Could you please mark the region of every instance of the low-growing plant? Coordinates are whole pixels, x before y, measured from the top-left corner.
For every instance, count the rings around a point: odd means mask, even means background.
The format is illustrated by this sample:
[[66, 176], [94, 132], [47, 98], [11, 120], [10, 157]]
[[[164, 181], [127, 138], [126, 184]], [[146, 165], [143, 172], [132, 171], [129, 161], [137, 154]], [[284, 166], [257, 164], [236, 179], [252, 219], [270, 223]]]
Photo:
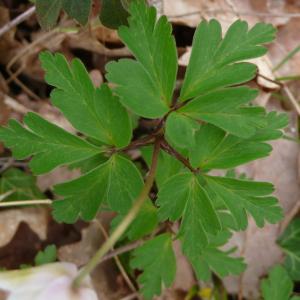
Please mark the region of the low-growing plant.
[[[192, 264], [198, 279], [209, 280], [213, 272], [221, 277], [231, 274], [239, 274], [246, 268], [243, 259], [232, 257], [231, 252], [220, 250], [234, 232], [247, 229], [249, 215], [260, 228], [266, 223], [275, 223], [282, 219], [282, 210], [272, 195], [274, 188], [270, 183], [232, 177], [230, 173], [224, 176], [211, 175], [214, 169], [229, 170], [243, 164], [269, 155], [273, 148], [266, 142], [282, 137], [281, 129], [289, 123], [286, 115], [266, 111], [251, 102], [259, 92], [244, 85], [257, 76], [257, 67], [246, 60], [263, 56], [267, 51], [265, 44], [272, 42], [275, 37], [275, 30], [271, 25], [260, 23], [249, 29], [246, 22], [238, 20], [232, 24], [223, 37], [220, 23], [216, 20], [202, 21], [195, 32], [190, 61], [179, 93], [175, 92], [178, 64], [177, 51], [171, 25], [165, 16], [157, 18], [155, 9], [146, 5], [143, 1], [130, 1], [128, 26], [120, 26], [118, 35], [136, 59], [127, 58], [107, 63], [106, 82], [99, 87], [94, 87], [88, 73], [80, 60], [75, 59], [69, 64], [62, 54], [41, 53], [40, 58], [47, 83], [55, 87], [51, 94], [52, 103], [63, 113], [80, 135], [72, 134], [33, 113], [28, 113], [24, 118], [24, 126], [15, 120], [11, 120], [7, 127], [0, 128], [0, 139], [11, 149], [16, 160], [32, 157], [29, 166], [36, 175], [44, 174], [62, 165], [81, 168], [83, 174], [79, 178], [54, 186], [54, 192], [61, 197], [52, 203], [54, 217], [58, 222], [73, 223], [80, 219], [91, 222], [102, 209], [114, 211], [117, 215], [112, 222], [111, 235], [77, 277], [74, 284], [78, 284], [89, 274], [116, 242], [122, 239], [126, 242], [142, 239], [143, 243], [131, 253], [131, 267], [143, 271], [138, 279], [145, 299], [151, 299], [174, 281], [176, 270], [176, 262], [173, 246], [173, 240], [180, 240], [182, 252]], [[139, 149], [145, 163], [143, 168], [130, 154]], [[136, 118], [151, 119], [151, 128], [144, 129], [143, 122], [135, 122]], [[140, 172], [149, 166], [145, 175]]]

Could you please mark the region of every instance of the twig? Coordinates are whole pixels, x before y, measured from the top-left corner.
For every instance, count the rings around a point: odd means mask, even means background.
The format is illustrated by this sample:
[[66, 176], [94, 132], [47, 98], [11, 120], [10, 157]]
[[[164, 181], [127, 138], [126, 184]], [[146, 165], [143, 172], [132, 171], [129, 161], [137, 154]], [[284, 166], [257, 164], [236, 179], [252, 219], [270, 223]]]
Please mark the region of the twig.
[[262, 78], [279, 86], [282, 87], [284, 86], [284, 84], [276, 80], [270, 78], [266, 76], [259, 73], [258, 72], [257, 76]]
[[162, 150], [163, 150], [169, 154], [174, 157], [178, 160], [184, 165], [192, 172], [194, 173], [198, 173], [199, 171], [199, 169], [196, 169], [191, 166], [189, 160], [187, 159], [183, 156], [170, 145], [169, 144], [166, 140], [163, 140], [162, 144], [161, 142], [161, 146]]
[[[137, 290], [131, 280], [123, 266], [119, 258], [117, 253], [114, 253], [113, 257], [118, 268], [121, 274], [132, 292], [137, 292]], [[109, 236], [106, 230], [102, 224], [99, 220], [95, 220], [96, 224], [98, 224], [101, 231], [106, 241], [107, 239], [108, 241]], [[126, 247], [126, 252], [129, 251], [132, 249], [128, 250]], [[103, 257], [102, 260], [103, 263], [105, 257]], [[114, 247], [113, 249], [112, 247], [112, 251], [115, 251]], [[134, 247], [136, 246], [135, 244]], [[126, 246], [128, 246], [127, 244]]]
[[143, 240], [139, 240], [134, 242], [118, 248], [114, 250], [111, 251], [102, 257], [101, 262], [107, 261], [108, 260], [117, 256], [133, 250], [137, 248], [141, 245], [142, 245], [144, 241]]
[[27, 10], [14, 19], [10, 21], [10, 22], [6, 24], [2, 27], [0, 29], [0, 36], [1, 36], [8, 31], [14, 27], [21, 23], [27, 19], [36, 12], [36, 8], [37, 7], [33, 6]]
[[10, 190], [0, 195], [0, 202], [4, 200], [6, 199], [4, 198], [6, 198], [15, 192], [15, 190]]
[[51, 205], [53, 201], [49, 199], [41, 199], [39, 200], [23, 200], [17, 201], [3, 202], [1, 203], [0, 201], [0, 207], [12, 207], [17, 206], [34, 205]]
[[291, 92], [289, 88], [285, 85], [284, 85], [283, 89], [291, 102], [298, 114], [300, 117], [300, 106], [298, 102], [294, 96]]
[[[300, 18], [300, 13], [273, 13], [263, 12], [243, 11], [239, 11], [238, 14], [241, 15], [248, 16], [269, 17], [274, 17], [274, 18], [278, 17], [283, 18], [281, 17], [290, 18]], [[228, 13], [237, 15], [236, 14], [236, 13], [230, 9], [204, 9], [200, 11], [187, 12], [182, 14], [174, 15], [167, 15], [167, 17], [171, 19], [174, 18], [179, 18], [197, 15], [200, 15], [204, 13], [213, 13], [211, 14], [220, 13]]]
[[0, 96], [1, 94], [4, 98], [4, 103], [10, 108], [15, 111], [19, 113], [24, 114], [28, 113], [30, 110], [23, 105], [21, 104], [16, 100], [7, 95], [0, 92]]
[[129, 145], [122, 149], [120, 149], [122, 152], [134, 149], [151, 144], [153, 144], [155, 140], [155, 136], [153, 135], [148, 135], [144, 137], [143, 138], [132, 141]]
[[11, 157], [7, 160], [8, 161], [4, 163], [0, 169], [0, 173], [2, 173], [9, 168], [10, 168], [14, 161], [12, 157]]
[[144, 186], [140, 194], [130, 210], [110, 236], [104, 243], [91, 259], [85, 267], [80, 271], [78, 275], [73, 282], [73, 286], [76, 288], [85, 277], [92, 272], [102, 259], [105, 254], [111, 249], [123, 234], [134, 220], [138, 214], [144, 203], [151, 189], [154, 182], [158, 161], [159, 152], [160, 150], [161, 138], [157, 137], [154, 148], [152, 159], [152, 163]]

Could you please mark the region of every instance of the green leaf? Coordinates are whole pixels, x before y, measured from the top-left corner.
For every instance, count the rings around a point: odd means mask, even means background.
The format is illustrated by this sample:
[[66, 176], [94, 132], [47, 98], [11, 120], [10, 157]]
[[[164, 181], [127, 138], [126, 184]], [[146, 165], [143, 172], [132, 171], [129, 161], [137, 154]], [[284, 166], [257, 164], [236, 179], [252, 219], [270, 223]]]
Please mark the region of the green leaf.
[[297, 218], [291, 222], [280, 238], [278, 242], [281, 247], [286, 255], [285, 262], [284, 264], [292, 279], [299, 281], [300, 279], [300, 246], [299, 248], [300, 242], [300, 218]]
[[142, 287], [141, 291], [146, 299], [152, 299], [156, 295], [160, 295], [162, 286], [169, 287], [175, 279], [176, 267], [176, 262], [174, 253], [172, 247], [172, 240], [170, 234], [162, 234], [149, 241], [145, 242], [145, 244], [138, 248], [134, 252], [134, 257], [131, 263], [131, 267], [136, 268], [143, 270], [143, 274], [139, 276], [138, 280]]
[[40, 191], [36, 184], [36, 179], [35, 177], [20, 170], [15, 168], [11, 168], [3, 173], [0, 179], [0, 196], [8, 192], [13, 192], [4, 199], [8, 201], [19, 200], [25, 200], [44, 199], [45, 195]]
[[264, 299], [265, 300], [287, 300], [289, 299], [293, 289], [293, 283], [289, 276], [287, 272], [282, 266], [278, 265], [277, 265], [270, 271], [268, 279], [263, 279], [261, 284], [261, 288]]
[[158, 194], [157, 203], [159, 207], [159, 213], [161, 220], [170, 219], [172, 222], [182, 218], [179, 235], [182, 236], [183, 244], [183, 252], [190, 257], [197, 257], [208, 243], [207, 233], [215, 234], [221, 230], [220, 222], [208, 196], [200, 185], [196, 176], [190, 172], [185, 172], [173, 176], [162, 186]]
[[[195, 270], [196, 276], [200, 280], [208, 281], [212, 279], [212, 273], [214, 273], [221, 277], [224, 277], [230, 275], [237, 275], [244, 271], [246, 266], [242, 258], [236, 258], [230, 256], [234, 249], [225, 252], [217, 249], [227, 243], [230, 238], [231, 238], [232, 234], [228, 229], [220, 231], [216, 236], [209, 235], [209, 243], [202, 252], [198, 254], [198, 256], [188, 257]], [[224, 223], [224, 216], [219, 214], [219, 216], [223, 226], [225, 225], [226, 221]]]
[[63, 8], [67, 13], [68, 15], [78, 21], [80, 24], [85, 25], [87, 22], [90, 14], [92, 2], [91, 0], [62, 0], [63, 2]]
[[235, 258], [228, 255], [228, 253], [222, 251], [216, 248], [212, 248], [208, 247], [203, 251], [199, 257], [189, 258], [195, 270], [198, 279], [201, 280], [207, 281], [211, 280], [211, 272], [215, 273], [221, 277], [224, 277], [230, 275], [238, 275], [245, 270], [246, 266], [242, 258]]
[[53, 27], [56, 23], [62, 8], [62, 0], [55, 0], [51, 1], [47, 0], [36, 0], [36, 7], [38, 20], [41, 26], [45, 29], [49, 29]]
[[176, 112], [172, 112], [168, 117], [166, 123], [166, 135], [169, 140], [176, 146], [180, 148], [190, 148], [194, 146], [195, 142], [195, 135], [196, 131], [200, 128], [200, 124], [195, 120], [184, 115], [182, 115]]
[[131, 51], [137, 60], [127, 59], [122, 59], [117, 62], [111, 62], [105, 67], [108, 72], [106, 76], [109, 81], [116, 84], [115, 92], [121, 97], [122, 103], [139, 116], [150, 118], [158, 118], [167, 113], [171, 104], [173, 92], [175, 85], [177, 70], [177, 52], [174, 38], [171, 34], [172, 30], [171, 24], [167, 20], [165, 16], [160, 17], [156, 22], [156, 10], [152, 7], [148, 8], [144, 1], [133, 1], [129, 8], [131, 17], [129, 19], [129, 27], [121, 26], [118, 32], [121, 39]]
[[194, 146], [190, 148], [190, 152], [189, 156], [191, 164], [195, 168], [199, 167], [203, 171], [215, 168], [216, 169], [223, 169], [232, 168], [256, 159], [263, 157], [268, 156], [272, 149], [270, 145], [261, 142], [253, 141], [251, 137], [248, 139], [243, 139], [233, 135], [228, 134], [219, 128], [209, 124], [203, 124], [198, 132], [196, 132]]
[[77, 179], [61, 184], [55, 186], [54, 191], [58, 194], [65, 197], [63, 200], [58, 200], [53, 203], [54, 212], [54, 216], [59, 222], [73, 223], [80, 215], [83, 220], [89, 221], [94, 218], [100, 207], [103, 202], [107, 202], [111, 209], [117, 212], [125, 214], [129, 209], [139, 194], [143, 186], [143, 180], [139, 172], [133, 163], [127, 159], [115, 153], [108, 161]]
[[57, 258], [57, 250], [55, 245], [49, 245], [43, 250], [45, 251], [39, 251], [35, 258], [35, 265], [38, 266], [50, 263], [55, 262]]
[[[151, 234], [158, 224], [158, 219], [157, 210], [150, 200], [149, 200], [144, 203], [144, 204], [139, 213], [128, 229], [125, 233], [122, 238], [126, 237], [130, 240], [137, 240], [145, 236], [146, 235]], [[124, 217], [124, 215], [118, 215], [117, 217], [113, 219], [111, 226], [112, 232]]]
[[194, 37], [191, 58], [186, 73], [180, 96], [181, 101], [185, 101], [199, 95], [225, 87], [240, 84], [250, 80], [255, 76], [256, 68], [254, 65], [247, 63], [237, 63], [241, 61], [261, 56], [265, 54], [268, 50], [262, 44], [271, 42], [275, 37], [275, 28], [271, 25], [260, 23], [257, 24], [249, 30], [246, 21], [237, 20], [230, 26], [223, 40], [222, 37], [222, 32], [220, 23], [214, 19], [210, 21], [202, 21], [199, 25], [195, 33]]
[[123, 25], [127, 25], [128, 23], [127, 18], [128, 20], [129, 15], [128, 11], [126, 9], [123, 4], [124, 0], [102, 0], [102, 3], [100, 15], [100, 20], [103, 25], [109, 28], [116, 29], [120, 26]]
[[203, 176], [202, 178], [206, 184], [204, 188], [207, 192], [214, 203], [223, 203], [225, 209], [229, 210], [235, 220], [237, 227], [241, 230], [246, 229], [248, 223], [246, 211], [253, 217], [258, 227], [263, 227], [265, 222], [266, 221], [273, 224], [282, 219], [283, 215], [282, 210], [278, 203], [277, 199], [268, 195], [273, 192], [273, 187], [271, 184], [263, 182], [258, 182], [243, 180], [239, 180], [231, 178], [208, 176]]
[[131, 125], [127, 112], [121, 105], [118, 98], [114, 96], [106, 84], [104, 84], [99, 88], [95, 88], [84, 66], [79, 59], [74, 59], [69, 66], [63, 55], [59, 54], [52, 55], [48, 52], [43, 52], [40, 56], [43, 68], [46, 72], [46, 81], [51, 85], [57, 87], [51, 94], [52, 103], [59, 108], [75, 128], [79, 131], [106, 144], [116, 146], [120, 148], [127, 146], [131, 139], [132, 132]]
[[35, 113], [28, 113], [24, 119], [24, 123], [28, 128], [28, 130], [15, 120], [9, 120], [9, 127], [0, 127], [0, 140], [4, 141], [6, 146], [12, 148], [14, 157], [18, 159], [24, 159], [32, 155], [34, 156], [30, 163], [31, 168], [35, 174], [40, 174], [48, 172], [57, 167], [62, 165], [71, 163], [91, 157], [103, 151], [99, 148], [76, 136], [71, 134], [59, 127], [47, 121]]
[[[183, 168], [182, 169], [182, 164], [176, 159], [170, 155], [165, 152], [161, 150], [159, 153], [158, 159], [158, 163], [156, 173], [156, 184], [158, 185], [159, 189], [164, 183], [167, 180], [172, 176], [180, 172]], [[152, 160], [153, 146], [148, 146], [141, 149], [142, 155], [146, 162], [149, 167], [150, 167]]]
[[244, 87], [237, 87], [235, 88], [228, 88], [210, 92], [204, 95], [195, 98], [179, 110], [179, 112], [196, 120], [201, 120], [210, 123], [223, 129], [235, 135], [246, 138], [252, 135], [256, 132], [256, 129], [266, 125], [264, 109], [260, 107], [239, 107], [242, 105], [246, 104], [257, 96], [257, 91]]
[[283, 113], [280, 114], [274, 111], [269, 113], [268, 113], [266, 117], [267, 125], [264, 127], [259, 129], [252, 138], [252, 140], [259, 141], [268, 141], [277, 139], [281, 138], [283, 134], [281, 129], [285, 128], [288, 124], [289, 123], [289, 119], [287, 114]]

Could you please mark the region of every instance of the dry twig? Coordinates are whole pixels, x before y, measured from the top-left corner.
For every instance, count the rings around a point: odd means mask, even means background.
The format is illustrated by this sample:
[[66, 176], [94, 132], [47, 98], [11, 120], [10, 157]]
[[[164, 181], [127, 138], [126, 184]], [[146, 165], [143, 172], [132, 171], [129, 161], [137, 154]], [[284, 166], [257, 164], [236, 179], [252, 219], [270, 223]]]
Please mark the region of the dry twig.
[[21, 23], [27, 19], [36, 12], [36, 8], [37, 7], [33, 6], [27, 10], [14, 19], [10, 21], [10, 22], [6, 24], [1, 28], [0, 29], [0, 36], [1, 36], [10, 30], [14, 27]]

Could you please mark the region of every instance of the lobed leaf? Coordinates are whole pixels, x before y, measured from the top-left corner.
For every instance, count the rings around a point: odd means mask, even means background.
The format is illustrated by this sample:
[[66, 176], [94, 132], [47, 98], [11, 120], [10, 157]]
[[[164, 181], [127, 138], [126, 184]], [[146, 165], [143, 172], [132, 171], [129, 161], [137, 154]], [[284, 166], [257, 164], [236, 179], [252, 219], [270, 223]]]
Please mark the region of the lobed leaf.
[[8, 201], [19, 200], [25, 200], [44, 199], [45, 195], [40, 191], [36, 184], [36, 179], [35, 177], [20, 170], [15, 168], [11, 168], [3, 173], [0, 179], [0, 196], [8, 192], [12, 193], [8, 196], [4, 199]]
[[[172, 156], [161, 150], [159, 153], [158, 157], [158, 161], [156, 173], [156, 184], [158, 185], [159, 189], [169, 178], [183, 170], [182, 165], [181, 163]], [[143, 159], [144, 159], [149, 167], [151, 166], [152, 160], [153, 146], [146, 146], [141, 149]]]
[[127, 25], [128, 23], [127, 18], [128, 20], [129, 14], [124, 4], [123, 5], [124, 0], [102, 0], [102, 4], [101, 8], [100, 15], [99, 15], [101, 23], [105, 26], [109, 28], [116, 29], [120, 26], [123, 25]]
[[185, 101], [194, 97], [222, 88], [243, 83], [253, 78], [256, 72], [256, 67], [248, 63], [238, 63], [240, 61], [258, 57], [264, 55], [267, 51], [263, 44], [271, 42], [275, 37], [276, 30], [272, 25], [261, 23], [257, 24], [248, 31], [248, 24], [244, 21], [238, 20], [231, 25], [228, 30], [223, 39], [221, 26], [219, 22], [215, 20], [202, 21], [197, 28], [194, 37], [191, 56], [181, 91], [180, 100]]
[[33, 157], [29, 165], [35, 174], [39, 174], [46, 173], [59, 166], [72, 163], [78, 161], [91, 157], [103, 151], [101, 148], [97, 147], [78, 137], [69, 133], [63, 129], [47, 121], [35, 113], [28, 113], [24, 119], [24, 123], [29, 129], [24, 128], [20, 123], [15, 120], [10, 120], [8, 127], [0, 127], [0, 139], [4, 142], [7, 147], [12, 148], [14, 157], [18, 159], [24, 159], [32, 155]]
[[69, 66], [63, 55], [59, 54], [53, 55], [47, 51], [40, 54], [43, 69], [47, 72], [45, 78], [48, 83], [56, 88], [51, 94], [52, 103], [61, 110], [65, 116], [77, 130], [108, 145], [113, 145], [120, 148], [127, 146], [131, 139], [132, 132], [131, 125], [127, 112], [120, 103], [118, 98], [114, 96], [108, 86], [104, 84], [99, 88], [95, 88], [84, 66], [79, 59], [74, 59]]
[[278, 204], [277, 199], [268, 195], [273, 192], [273, 187], [271, 184], [263, 182], [258, 182], [221, 177], [209, 176], [203, 176], [202, 179], [204, 180], [205, 184], [204, 188], [209, 195], [213, 203], [223, 203], [224, 207], [225, 208], [230, 211], [235, 221], [237, 227], [241, 230], [246, 229], [248, 223], [246, 211], [253, 217], [258, 227], [263, 227], [265, 222], [266, 221], [273, 224], [282, 219], [283, 215], [282, 209]]
[[261, 285], [262, 294], [264, 298], [264, 300], [289, 300], [293, 289], [293, 283], [289, 276], [287, 272], [282, 266], [278, 265], [277, 265], [270, 271], [268, 279], [263, 279]]
[[[122, 237], [123, 238], [127, 237], [130, 240], [138, 240], [146, 235], [151, 234], [158, 224], [158, 220], [157, 209], [150, 200], [147, 200], [142, 207], [139, 213]], [[112, 220], [111, 227], [111, 233], [121, 221], [124, 217], [124, 215], [120, 214]]]
[[128, 211], [132, 204], [139, 194], [143, 184], [143, 180], [138, 170], [132, 162], [118, 154], [114, 154], [108, 161], [77, 179], [61, 184], [55, 186], [54, 191], [58, 194], [66, 198], [53, 202], [54, 216], [60, 222], [72, 223], [80, 216], [83, 220], [88, 221], [92, 220], [95, 216], [103, 202], [106, 202], [112, 210], [124, 214]]
[[38, 266], [55, 262], [57, 259], [57, 249], [55, 245], [48, 245], [43, 251], [39, 251], [34, 260], [35, 261], [35, 265]]
[[239, 87], [235, 88], [230, 88], [214, 91], [195, 98], [178, 111], [182, 114], [196, 120], [201, 120], [212, 124], [219, 127], [228, 132], [241, 137], [247, 137], [251, 136], [255, 133], [257, 128], [260, 128], [266, 125], [264, 109], [260, 107], [240, 107], [240, 106], [248, 103], [257, 96], [257, 91], [244, 87]]
[[142, 287], [141, 291], [146, 299], [152, 299], [156, 295], [160, 295], [162, 286], [169, 287], [175, 279], [176, 267], [176, 261], [174, 253], [172, 247], [172, 240], [170, 234], [161, 234], [153, 239], [144, 243], [141, 247], [137, 248], [133, 253], [134, 257], [131, 262], [131, 267], [136, 268], [143, 270], [143, 274], [139, 276], [138, 280]]
[[300, 218], [296, 218], [296, 219], [292, 221], [279, 239], [278, 242], [280, 246], [286, 255], [285, 261], [284, 263], [287, 270], [293, 280], [300, 280], [300, 246], [299, 248], [300, 242]]
[[144, 1], [133, 1], [129, 7], [130, 16], [129, 21], [129, 27], [121, 26], [118, 32], [121, 39], [131, 51], [137, 60], [127, 59], [122, 59], [117, 62], [111, 62], [105, 67], [108, 72], [106, 76], [109, 81], [116, 84], [115, 91], [120, 97], [123, 104], [139, 116], [150, 118], [158, 118], [167, 113], [171, 104], [177, 71], [177, 52], [174, 38], [171, 34], [172, 30], [171, 24], [167, 20], [165, 16], [160, 17], [156, 22], [156, 11], [154, 7], [148, 7]]
[[61, 0], [55, 0], [51, 1], [45, 0], [36, 0], [36, 7], [38, 20], [41, 25], [44, 29], [49, 29], [53, 27], [56, 23], [63, 5]]
[[81, 24], [84, 25], [88, 22], [89, 16], [91, 11], [92, 1], [93, 0], [62, 0], [63, 2], [63, 8], [67, 13], [69, 16], [73, 18]]
[[217, 215], [207, 194], [200, 185], [196, 176], [190, 172], [185, 172], [173, 176], [167, 181], [164, 184], [159, 191], [158, 196], [157, 203], [159, 207], [159, 213], [161, 220], [167, 220], [175, 221], [182, 218], [179, 234], [182, 238], [183, 242], [183, 252], [190, 257], [197, 257], [200, 253], [208, 244], [208, 233], [215, 234], [221, 230], [220, 222]]
[[196, 168], [199, 167], [204, 171], [215, 168], [218, 169], [223, 169], [232, 168], [242, 164], [268, 155], [272, 149], [270, 145], [259, 142], [254, 142], [250, 139], [243, 139], [229, 134], [215, 126], [210, 124], [203, 124], [200, 129], [195, 133], [195, 142], [194, 146], [190, 148], [189, 158], [192, 166]]

